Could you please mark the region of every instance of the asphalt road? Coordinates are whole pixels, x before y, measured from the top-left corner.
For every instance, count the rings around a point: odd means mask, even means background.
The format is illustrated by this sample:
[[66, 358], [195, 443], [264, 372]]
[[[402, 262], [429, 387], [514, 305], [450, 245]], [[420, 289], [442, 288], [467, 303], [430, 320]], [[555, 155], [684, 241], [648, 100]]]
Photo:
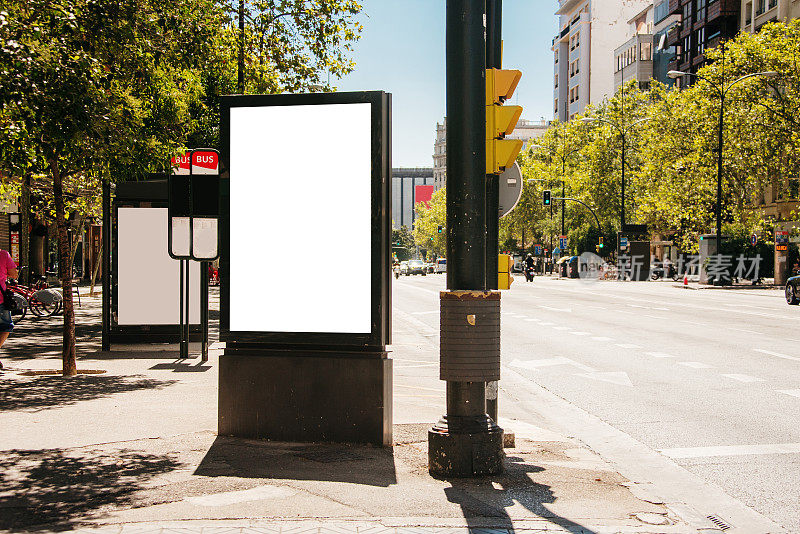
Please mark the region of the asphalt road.
[[[800, 308], [787, 306], [780, 291], [758, 290], [685, 290], [670, 282], [589, 282], [538, 277], [532, 284], [519, 277], [502, 299], [502, 364], [581, 409], [597, 417], [785, 527], [789, 532], [800, 532], [800, 349]], [[393, 286], [394, 329], [405, 346], [395, 346], [395, 395], [414, 397], [419, 405], [418, 419], [430, 420], [443, 412], [444, 386], [438, 379], [438, 292], [445, 288], [445, 275], [401, 277]], [[515, 406], [504, 406], [500, 416], [514, 412]]]

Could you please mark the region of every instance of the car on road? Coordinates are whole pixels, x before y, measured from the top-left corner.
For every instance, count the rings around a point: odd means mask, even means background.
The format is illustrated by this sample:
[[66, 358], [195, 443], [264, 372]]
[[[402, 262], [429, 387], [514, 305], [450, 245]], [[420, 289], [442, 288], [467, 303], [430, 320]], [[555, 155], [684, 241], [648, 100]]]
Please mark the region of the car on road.
[[426, 275], [425, 263], [420, 260], [410, 260], [407, 262], [405, 262], [405, 267], [401, 262], [401, 274], [406, 276], [420, 274], [424, 276]]
[[800, 276], [793, 276], [788, 279], [785, 288], [785, 296], [787, 304], [792, 305], [797, 305], [800, 301]]
[[447, 269], [447, 260], [444, 258], [440, 258], [436, 260], [435, 270], [434, 272], [438, 274], [439, 273], [446, 273]]

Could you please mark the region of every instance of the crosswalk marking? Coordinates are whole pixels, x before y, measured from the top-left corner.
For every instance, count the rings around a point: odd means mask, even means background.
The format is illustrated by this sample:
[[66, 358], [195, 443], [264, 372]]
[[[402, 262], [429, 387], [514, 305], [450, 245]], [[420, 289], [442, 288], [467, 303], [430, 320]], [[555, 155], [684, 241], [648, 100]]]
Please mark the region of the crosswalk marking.
[[796, 361], [800, 361], [800, 357], [797, 357], [784, 354], [768, 350], [755, 348], [757, 349], [753, 349], [753, 350], [760, 353], [769, 355], [784, 359]]

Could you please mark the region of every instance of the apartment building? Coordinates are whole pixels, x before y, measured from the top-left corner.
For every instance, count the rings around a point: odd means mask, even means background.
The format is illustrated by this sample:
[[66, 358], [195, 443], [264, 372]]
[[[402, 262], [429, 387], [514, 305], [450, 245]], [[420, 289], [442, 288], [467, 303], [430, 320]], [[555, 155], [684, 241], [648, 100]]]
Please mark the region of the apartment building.
[[[694, 73], [706, 63], [705, 51], [718, 45], [723, 41], [734, 37], [739, 32], [741, 4], [741, 0], [669, 0], [669, 12], [680, 17], [680, 22], [673, 27], [667, 35], [667, 45], [676, 47], [676, 57], [670, 64], [669, 69]], [[685, 77], [689, 79], [679, 79], [677, 85], [682, 86], [693, 84], [693, 77]]]
[[670, 28], [679, 22], [679, 16], [669, 14], [669, 0], [660, 0], [649, 5], [628, 22], [627, 40], [614, 51], [614, 91], [624, 84], [632, 80], [637, 80], [641, 89], [646, 89], [653, 79], [670, 86], [675, 82], [667, 76], [668, 66], [675, 56], [675, 47], [666, 46], [666, 36]]
[[740, 26], [741, 30], [753, 33], [757, 32], [765, 24], [769, 22], [782, 21], [787, 21], [791, 19], [800, 17], [800, 0], [741, 0]]
[[[434, 145], [434, 151], [433, 158], [434, 162], [433, 173], [433, 181], [434, 189], [437, 190], [446, 185], [446, 117], [442, 124], [437, 123], [436, 139]], [[527, 148], [528, 144], [531, 140], [542, 136], [546, 132], [550, 125], [550, 121], [543, 120], [539, 121], [520, 119], [517, 124], [513, 132], [506, 137], [509, 139], [519, 139], [523, 141], [523, 151]]]
[[609, 57], [609, 51], [616, 49], [620, 43], [625, 42], [630, 20], [647, 8], [653, 0], [559, 0], [559, 8], [556, 12], [561, 30], [552, 40], [552, 49], [554, 56], [554, 116], [557, 120], [566, 121], [583, 112], [588, 105], [600, 103], [614, 92], [614, 66]]

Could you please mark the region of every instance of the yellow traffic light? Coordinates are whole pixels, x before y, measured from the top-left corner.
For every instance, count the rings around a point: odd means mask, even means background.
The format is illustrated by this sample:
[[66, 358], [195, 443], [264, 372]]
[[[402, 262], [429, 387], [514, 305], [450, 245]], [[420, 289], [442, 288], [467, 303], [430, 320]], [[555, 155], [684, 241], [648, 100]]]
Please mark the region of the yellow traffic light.
[[521, 71], [515, 70], [486, 69], [486, 174], [499, 174], [512, 165], [523, 145], [523, 140], [507, 140], [503, 138], [512, 132], [522, 113], [522, 106], [503, 106], [504, 102], [513, 95], [515, 89], [521, 78]]
[[513, 264], [513, 257], [505, 254], [500, 254], [498, 257], [498, 289], [503, 290], [508, 290], [513, 282], [513, 278], [511, 272]]

